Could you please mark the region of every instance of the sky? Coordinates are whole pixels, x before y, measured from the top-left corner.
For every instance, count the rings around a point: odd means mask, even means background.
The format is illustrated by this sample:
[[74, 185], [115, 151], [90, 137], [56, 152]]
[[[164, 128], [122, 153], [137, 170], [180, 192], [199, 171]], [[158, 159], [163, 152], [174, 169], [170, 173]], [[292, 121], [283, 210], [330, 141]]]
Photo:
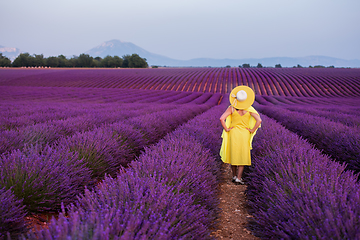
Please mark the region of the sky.
[[0, 45], [7, 47], [15, 47], [31, 54], [44, 54], [45, 57], [63, 55], [68, 56], [79, 55], [104, 42], [115, 39], [132, 43], [148, 51], [175, 59], [184, 60], [199, 58], [235, 59], [277, 57], [301, 57], [317, 55], [348, 59], [360, 59], [360, 0], [151, 0], [47, 0], [0, 0]]

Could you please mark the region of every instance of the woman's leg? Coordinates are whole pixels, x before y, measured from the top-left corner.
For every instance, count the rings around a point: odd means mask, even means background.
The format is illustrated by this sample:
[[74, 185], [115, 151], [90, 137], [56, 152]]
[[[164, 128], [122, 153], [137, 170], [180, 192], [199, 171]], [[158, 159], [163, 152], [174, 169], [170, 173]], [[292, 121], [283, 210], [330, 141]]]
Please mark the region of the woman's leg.
[[233, 177], [236, 176], [237, 176], [237, 166], [235, 165], [231, 165], [231, 166]]
[[237, 178], [240, 179], [242, 178], [242, 174], [244, 170], [244, 166], [238, 166]]

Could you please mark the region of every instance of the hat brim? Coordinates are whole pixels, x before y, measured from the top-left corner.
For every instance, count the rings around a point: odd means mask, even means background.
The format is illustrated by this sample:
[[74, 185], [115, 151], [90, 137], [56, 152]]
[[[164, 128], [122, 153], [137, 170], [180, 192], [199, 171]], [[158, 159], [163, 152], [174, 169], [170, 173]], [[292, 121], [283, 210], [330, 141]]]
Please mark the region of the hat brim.
[[[255, 99], [255, 94], [253, 90], [249, 87], [244, 85], [236, 87], [230, 92], [229, 99], [231, 105], [235, 108], [238, 109], [245, 109], [251, 106], [253, 103]], [[238, 101], [236, 98], [236, 95], [239, 90], [243, 90], [246, 92], [247, 96], [246, 100], [242, 101]]]

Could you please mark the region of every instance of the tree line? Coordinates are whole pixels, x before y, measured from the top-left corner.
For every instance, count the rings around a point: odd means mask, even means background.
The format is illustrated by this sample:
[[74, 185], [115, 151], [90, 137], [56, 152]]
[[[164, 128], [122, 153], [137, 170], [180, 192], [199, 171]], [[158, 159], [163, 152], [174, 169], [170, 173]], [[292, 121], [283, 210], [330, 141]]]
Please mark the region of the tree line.
[[[262, 64], [260, 63], [257, 64], [257, 66], [250, 66], [250, 64], [246, 63], [243, 64], [238, 66], [241, 68], [264, 68]], [[315, 65], [314, 67], [310, 65], [309, 68], [335, 68], [334, 66], [330, 66], [326, 67], [321, 65]], [[293, 66], [293, 68], [302, 68], [304, 67], [299, 64], [296, 65], [298, 66]], [[275, 68], [282, 68], [281, 64], [275, 64]], [[226, 67], [230, 67], [229, 65]]]
[[0, 52], [0, 67], [66, 67], [83, 67], [94, 68], [98, 67], [109, 68], [147, 68], [148, 64], [146, 58], [141, 58], [138, 54], [126, 55], [122, 57], [116, 56], [109, 56], [109, 55], [104, 58], [98, 57], [93, 58], [87, 54], [81, 54], [78, 56], [74, 56], [68, 60], [64, 55], [55, 56], [51, 56], [47, 58], [44, 57], [43, 54], [37, 55], [38, 54], [31, 55], [28, 53], [21, 53], [13, 62], [8, 58], [4, 56]]

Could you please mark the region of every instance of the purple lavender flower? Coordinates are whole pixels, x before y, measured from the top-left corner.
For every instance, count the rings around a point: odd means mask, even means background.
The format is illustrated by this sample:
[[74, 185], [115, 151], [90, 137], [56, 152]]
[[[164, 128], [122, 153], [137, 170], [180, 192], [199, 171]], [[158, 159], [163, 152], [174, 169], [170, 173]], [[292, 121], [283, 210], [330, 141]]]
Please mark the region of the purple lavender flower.
[[46, 147], [42, 150], [38, 147], [28, 147], [22, 151], [16, 150], [0, 157], [0, 186], [11, 190], [18, 199], [22, 199], [24, 204], [29, 212], [56, 211], [60, 209], [61, 202], [68, 204], [74, 201], [75, 196], [83, 191], [86, 185], [90, 186], [94, 184], [90, 177], [90, 171], [85, 167], [85, 163], [81, 160], [79, 160], [77, 155], [64, 149], [57, 149]]
[[22, 201], [17, 199], [12, 192], [11, 189], [7, 190], [4, 188], [0, 188], [0, 239], [5, 239], [9, 232], [11, 237], [15, 238], [14, 237], [22, 233], [25, 233], [28, 229], [28, 224], [25, 220], [26, 213], [24, 209], [25, 206], [22, 203]]

